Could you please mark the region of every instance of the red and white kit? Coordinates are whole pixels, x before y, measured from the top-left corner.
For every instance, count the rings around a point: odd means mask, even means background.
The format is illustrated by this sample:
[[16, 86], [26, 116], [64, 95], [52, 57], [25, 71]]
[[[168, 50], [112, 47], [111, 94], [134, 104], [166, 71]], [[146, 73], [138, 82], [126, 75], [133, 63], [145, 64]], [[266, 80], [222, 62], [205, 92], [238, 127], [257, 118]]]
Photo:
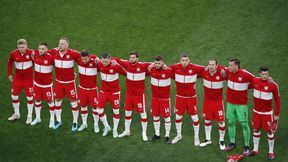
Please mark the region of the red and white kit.
[[195, 84], [197, 78], [201, 77], [202, 72], [205, 70], [203, 66], [198, 65], [190, 63], [187, 67], [183, 68], [181, 64], [179, 63], [172, 65], [171, 68], [175, 74], [176, 92], [175, 109], [175, 113], [182, 116], [185, 112], [190, 115], [194, 115], [198, 114], [197, 95], [196, 97]]
[[171, 79], [169, 78], [174, 78], [174, 74], [172, 70], [169, 68], [166, 70], [161, 69], [157, 69], [154, 67], [153, 67], [150, 72], [151, 78], [151, 89], [152, 93], [151, 106], [151, 112], [152, 116], [156, 117], [161, 115], [164, 118], [170, 117], [171, 115], [170, 110], [171, 106], [170, 97], [170, 89]]
[[35, 51], [34, 60], [34, 87], [33, 85], [34, 92], [34, 96], [35, 100], [39, 101], [46, 100], [47, 102], [51, 102], [54, 100], [53, 95], [53, 91], [52, 74], [54, 62], [54, 58], [53, 57], [50, 53], [46, 53], [42, 56], [39, 55], [39, 51], [37, 50]]
[[13, 62], [16, 68], [14, 78], [12, 84], [12, 95], [17, 97], [20, 93], [22, 88], [23, 88], [27, 97], [32, 97], [33, 95], [33, 63], [32, 56], [33, 50], [27, 49], [24, 54], [22, 54], [17, 50], [12, 51], [9, 58], [8, 62], [7, 67], [8, 76], [12, 75]]
[[97, 82], [97, 65], [95, 61], [96, 59], [96, 55], [91, 55], [90, 53], [89, 58], [90, 58], [88, 62], [85, 65], [82, 61], [81, 58], [78, 58], [77, 60], [79, 75], [79, 81], [80, 79], [79, 86], [79, 104], [81, 107], [85, 107], [89, 104], [92, 108], [96, 108], [97, 106], [98, 95]]
[[268, 132], [272, 131], [271, 130], [270, 127], [272, 123], [273, 119], [273, 112], [272, 105], [273, 97], [274, 99], [274, 105], [275, 103], [274, 114], [275, 116], [279, 116], [280, 112], [280, 97], [278, 85], [274, 82], [269, 83], [267, 80], [265, 81], [260, 78], [254, 78], [253, 80], [254, 94], [253, 92], [254, 99], [253, 120], [252, 124], [254, 128], [259, 130], [262, 129]]
[[149, 75], [148, 72], [148, 67], [151, 63], [136, 62], [138, 63], [133, 64], [126, 60], [123, 60], [118, 58], [114, 58], [126, 71], [127, 72], [126, 81], [126, 88], [125, 105], [125, 110], [130, 111], [134, 110], [141, 113], [146, 112], [145, 93], [145, 77]]
[[105, 66], [100, 62], [98, 65], [98, 71], [100, 72], [102, 83], [101, 81], [101, 86], [99, 98], [98, 103], [98, 108], [105, 108], [106, 105], [108, 101], [109, 101], [113, 109], [119, 109], [120, 107], [120, 95], [119, 78], [119, 74], [126, 75], [126, 73], [119, 64], [113, 65], [110, 63], [109, 65]]
[[220, 69], [217, 69], [216, 73], [212, 75], [210, 74], [208, 70], [204, 71], [203, 74], [204, 93], [203, 112], [203, 118], [207, 120], [211, 120], [224, 121], [225, 118], [224, 113], [224, 107], [222, 98], [223, 90], [223, 83], [226, 78], [223, 78], [221, 74]]
[[247, 105], [248, 103], [248, 97], [247, 92], [248, 94], [248, 89], [251, 88], [251, 83], [253, 79], [255, 76], [247, 71], [242, 69], [237, 69], [239, 70], [235, 73], [227, 71], [228, 76], [227, 89], [227, 102], [238, 105]]
[[70, 100], [76, 100], [77, 98], [77, 93], [75, 83], [74, 64], [74, 63], [77, 59], [81, 57], [79, 52], [69, 49], [68, 48], [66, 53], [62, 55], [59, 50], [54, 49], [49, 52], [54, 55], [55, 67], [56, 78], [55, 89], [55, 99], [61, 100], [61, 99], [65, 97], [65, 93], [67, 95]]

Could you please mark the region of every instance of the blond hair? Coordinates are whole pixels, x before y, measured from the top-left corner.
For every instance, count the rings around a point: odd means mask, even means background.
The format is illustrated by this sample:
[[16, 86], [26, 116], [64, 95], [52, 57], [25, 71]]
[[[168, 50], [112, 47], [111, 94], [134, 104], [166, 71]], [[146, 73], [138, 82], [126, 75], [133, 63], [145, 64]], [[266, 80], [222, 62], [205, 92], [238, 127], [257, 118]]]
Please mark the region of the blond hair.
[[26, 44], [27, 46], [27, 42], [26, 39], [20, 39], [17, 41], [17, 45], [19, 45]]

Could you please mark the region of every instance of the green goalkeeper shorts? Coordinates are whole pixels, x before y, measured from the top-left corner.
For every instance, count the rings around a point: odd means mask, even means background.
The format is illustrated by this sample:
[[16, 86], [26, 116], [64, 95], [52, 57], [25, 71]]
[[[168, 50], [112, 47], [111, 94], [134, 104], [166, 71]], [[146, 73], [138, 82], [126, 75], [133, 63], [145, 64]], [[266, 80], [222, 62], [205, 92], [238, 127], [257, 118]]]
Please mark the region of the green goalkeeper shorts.
[[245, 122], [243, 121], [248, 121], [248, 109], [247, 105], [238, 105], [227, 103], [227, 119], [230, 120], [237, 120], [241, 122], [241, 121]]

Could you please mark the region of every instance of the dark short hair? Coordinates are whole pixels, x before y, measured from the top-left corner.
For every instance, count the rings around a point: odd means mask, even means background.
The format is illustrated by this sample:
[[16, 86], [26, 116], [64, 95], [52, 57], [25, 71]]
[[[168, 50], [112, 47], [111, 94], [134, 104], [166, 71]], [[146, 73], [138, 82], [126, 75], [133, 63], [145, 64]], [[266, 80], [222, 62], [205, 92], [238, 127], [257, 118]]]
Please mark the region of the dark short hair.
[[137, 59], [138, 57], [139, 59], [139, 53], [136, 51], [132, 51], [129, 53], [129, 57], [131, 55], [135, 55]]
[[155, 55], [154, 61], [163, 61], [163, 57], [161, 55], [157, 55], [156, 57]]
[[43, 41], [39, 43], [39, 47], [41, 45], [47, 46], [45, 47], [48, 47], [48, 43]]
[[183, 57], [189, 57], [187, 53], [181, 53], [180, 55], [181, 59]]
[[102, 58], [105, 59], [109, 59], [111, 56], [109, 52], [106, 52], [102, 54]]
[[269, 71], [269, 68], [267, 66], [263, 66], [259, 68], [259, 73]]
[[218, 65], [218, 61], [216, 59], [212, 58], [211, 58], [207, 61], [215, 61], [216, 65]]
[[80, 52], [82, 57], [85, 57], [89, 55], [89, 51], [86, 49], [85, 49]]
[[233, 58], [228, 61], [230, 62], [235, 62], [233, 63], [239, 66], [240, 66], [240, 60], [235, 58]]

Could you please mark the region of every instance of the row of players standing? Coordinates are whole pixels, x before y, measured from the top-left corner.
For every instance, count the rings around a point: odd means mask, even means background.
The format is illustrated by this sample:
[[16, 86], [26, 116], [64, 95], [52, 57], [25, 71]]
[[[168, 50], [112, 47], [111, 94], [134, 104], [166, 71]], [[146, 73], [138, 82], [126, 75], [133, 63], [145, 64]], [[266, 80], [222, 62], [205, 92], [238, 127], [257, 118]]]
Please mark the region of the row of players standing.
[[[60, 38], [59, 47], [48, 51], [47, 43], [40, 43], [37, 51], [27, 49], [27, 42], [24, 38], [17, 41], [17, 50], [12, 52], [8, 62], [8, 76], [12, 84], [12, 98], [14, 113], [8, 120], [13, 121], [20, 118], [19, 107], [19, 95], [23, 87], [26, 94], [28, 113], [26, 123], [33, 125], [41, 122], [40, 113], [42, 105], [42, 100], [46, 100], [49, 106], [50, 114], [49, 128], [58, 129], [62, 124], [61, 118], [62, 104], [62, 99], [67, 95], [71, 103], [73, 118], [72, 131], [81, 131], [88, 127], [87, 123], [88, 105], [92, 106], [94, 122], [94, 132], [99, 133], [98, 120], [102, 121], [104, 125], [103, 136], [106, 136], [111, 129], [108, 123], [104, 109], [109, 100], [113, 110], [113, 138], [129, 136], [133, 110], [140, 113], [142, 129], [142, 141], [148, 141], [147, 133], [147, 119], [145, 99], [145, 77], [151, 74], [151, 112], [153, 119], [155, 135], [151, 137], [152, 142], [160, 139], [160, 115], [165, 119], [165, 143], [170, 143], [171, 116], [170, 91], [170, 78], [174, 79], [176, 84], [175, 111], [176, 116], [175, 120], [177, 135], [171, 142], [175, 144], [182, 139], [182, 118], [186, 111], [193, 121], [194, 135], [194, 145], [202, 147], [211, 144], [211, 132], [212, 120], [217, 120], [219, 127], [219, 146], [221, 150], [230, 150], [236, 147], [235, 136], [235, 126], [236, 120], [240, 121], [243, 129], [245, 154], [258, 154], [258, 145], [260, 137], [260, 129], [264, 129], [268, 133], [269, 149], [269, 156], [274, 159], [274, 134], [271, 130], [271, 121], [279, 119], [280, 97], [277, 84], [273, 81], [269, 82], [268, 68], [264, 67], [260, 68], [260, 78], [256, 78], [253, 74], [241, 69], [239, 59], [230, 59], [228, 69], [217, 65], [217, 61], [213, 59], [209, 60], [207, 68], [191, 63], [187, 54], [180, 55], [180, 62], [168, 67], [164, 66], [164, 59], [160, 56], [156, 56], [153, 64], [138, 62], [139, 56], [137, 52], [131, 52], [128, 60], [113, 58], [113, 62], [109, 53], [103, 54], [101, 61], [94, 55], [85, 50], [80, 53], [68, 48], [70, 41], [66, 38]], [[197, 100], [195, 84], [198, 77], [203, 78], [204, 88], [203, 117], [205, 121], [205, 141], [200, 144], [199, 135], [199, 124]], [[119, 111], [120, 105], [120, 89], [118, 81], [119, 74], [126, 75], [125, 118], [125, 131], [119, 135], [117, 131], [120, 115]], [[254, 101], [253, 122], [254, 132], [253, 136], [254, 150], [249, 152], [250, 131], [248, 121], [248, 99], [247, 90], [254, 87]], [[226, 148], [224, 143], [225, 127], [225, 115], [222, 97], [224, 80], [228, 80], [227, 87], [227, 109], [228, 129], [230, 143]], [[77, 62], [80, 80], [78, 98], [76, 89], [74, 71], [74, 62]], [[102, 82], [99, 97], [96, 80], [97, 72], [100, 72]], [[79, 111], [77, 99], [81, 108], [82, 124], [79, 128], [77, 123]], [[56, 80], [53, 93], [52, 82], [53, 64], [55, 66]], [[32, 122], [33, 100], [34, 95], [36, 117]], [[12, 73], [13, 63], [15, 63], [16, 71], [13, 80]], [[272, 102], [273, 96], [275, 100], [275, 108], [273, 117]], [[34, 67], [34, 85], [33, 82], [33, 63]], [[53, 120], [56, 115], [56, 122]]]

